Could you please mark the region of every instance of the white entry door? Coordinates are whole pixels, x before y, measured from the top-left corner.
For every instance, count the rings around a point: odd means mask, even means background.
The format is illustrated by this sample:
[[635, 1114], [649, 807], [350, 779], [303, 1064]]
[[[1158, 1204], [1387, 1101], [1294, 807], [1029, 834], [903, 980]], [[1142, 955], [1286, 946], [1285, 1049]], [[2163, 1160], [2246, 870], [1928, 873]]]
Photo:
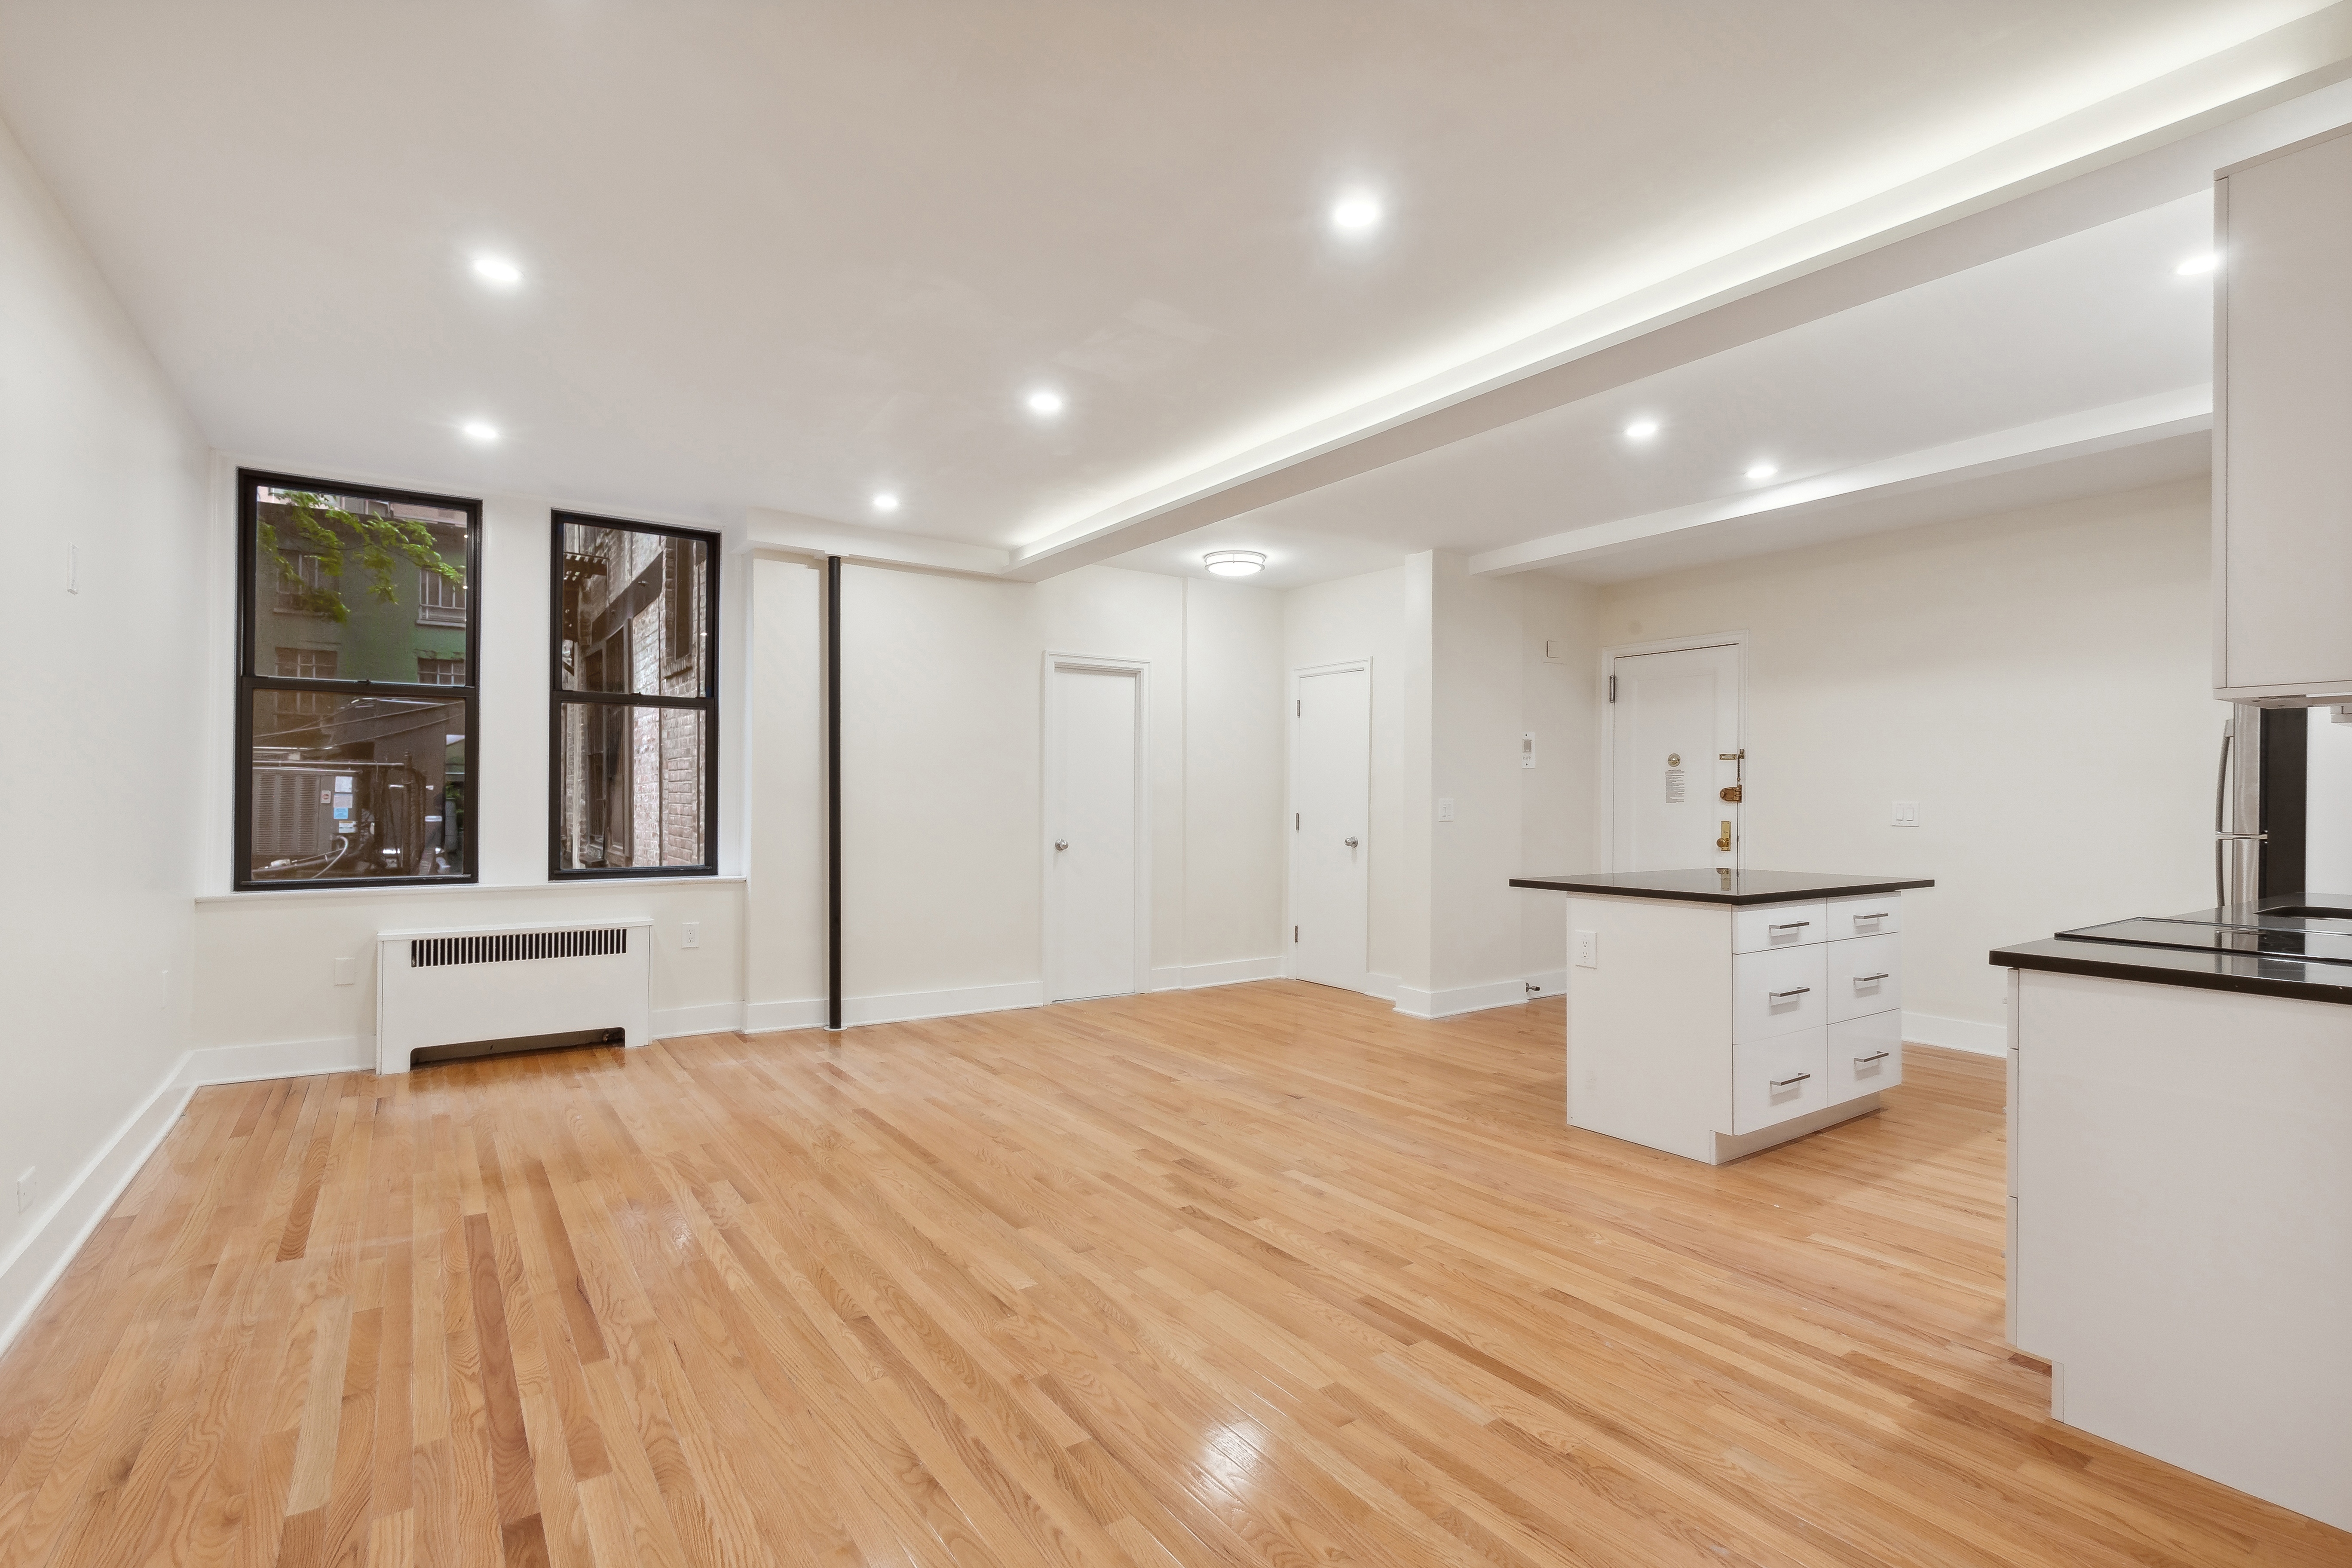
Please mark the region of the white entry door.
[[1741, 780], [1740, 647], [1726, 645], [1613, 657], [1614, 700], [1610, 706], [1612, 867], [1617, 873], [1738, 866], [1740, 815], [1737, 795]]
[[1140, 989], [1143, 946], [1139, 929], [1141, 676], [1139, 670], [1056, 665], [1050, 667], [1045, 771], [1045, 978], [1050, 1002], [1131, 993]]
[[1293, 975], [1307, 980], [1362, 992], [1368, 984], [1370, 689], [1369, 668], [1359, 668], [1303, 676], [1297, 680], [1294, 721], [1294, 821], [1292, 866]]

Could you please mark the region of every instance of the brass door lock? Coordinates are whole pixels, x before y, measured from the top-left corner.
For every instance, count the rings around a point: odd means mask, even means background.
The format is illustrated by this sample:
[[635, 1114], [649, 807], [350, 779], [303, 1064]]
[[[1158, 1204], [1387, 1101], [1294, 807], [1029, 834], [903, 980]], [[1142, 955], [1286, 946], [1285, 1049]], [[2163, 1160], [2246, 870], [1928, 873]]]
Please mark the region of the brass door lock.
[[1738, 804], [1742, 801], [1742, 786], [1738, 784], [1722, 788], [1719, 792], [1720, 799], [1726, 803]]
[[1732, 847], [1732, 823], [1727, 819], [1720, 822], [1720, 829], [1716, 847], [1720, 851], [1728, 851]]

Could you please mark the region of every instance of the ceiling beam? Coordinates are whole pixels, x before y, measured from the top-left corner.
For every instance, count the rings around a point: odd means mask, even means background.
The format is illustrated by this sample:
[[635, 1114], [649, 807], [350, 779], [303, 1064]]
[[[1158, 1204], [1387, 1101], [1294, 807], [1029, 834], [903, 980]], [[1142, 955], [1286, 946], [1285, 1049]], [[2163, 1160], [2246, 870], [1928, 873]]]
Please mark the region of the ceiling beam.
[[[1033, 582], [1117, 556], [2107, 222], [2210, 188], [2213, 170], [2352, 119], [2352, 4], [2341, 4], [2173, 74], [2175, 79], [2266, 80], [2265, 86], [1952, 204], [1701, 294], [1707, 283], [1755, 268], [1789, 247], [1785, 235], [1376, 401], [1358, 406], [1097, 513], [1014, 551], [1003, 574]], [[2116, 101], [2159, 99], [2169, 77], [2120, 96]], [[2010, 161], [2049, 148], [2058, 127], [2018, 140], [2034, 145]], [[1835, 216], [1806, 227], [1809, 238], [1823, 239], [1835, 228]], [[2006, 150], [1992, 149], [1967, 163], [1999, 167]], [[1663, 307], [1630, 321], [1629, 308]], [[2072, 118], [2095, 119], [2107, 105]], [[1883, 214], [1885, 200], [1862, 205]]]
[[1726, 528], [1759, 517], [1782, 521], [1871, 500], [1881, 500], [2210, 430], [2212, 409], [2210, 384], [2071, 414], [1852, 467], [1845, 469], [1737, 496], [1597, 523], [1470, 556], [1466, 566], [1473, 574], [1504, 574], [1575, 563], [1679, 533]]

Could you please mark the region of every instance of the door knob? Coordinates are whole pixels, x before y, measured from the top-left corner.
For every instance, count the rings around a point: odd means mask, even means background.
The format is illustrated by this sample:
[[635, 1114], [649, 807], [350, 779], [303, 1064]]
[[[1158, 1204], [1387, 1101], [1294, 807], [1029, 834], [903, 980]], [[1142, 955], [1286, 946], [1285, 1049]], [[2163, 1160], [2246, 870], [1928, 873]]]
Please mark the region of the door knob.
[[1066, 839], [1055, 839], [1054, 846], [1056, 851], [1063, 851], [1067, 849], [1069, 846]]
[[1354, 837], [1348, 837], [1343, 839], [1344, 846], [1352, 849], [1359, 847], [1359, 839]]
[[1720, 829], [1716, 846], [1719, 851], [1728, 851], [1732, 847], [1732, 825], [1728, 819], [1720, 820]]

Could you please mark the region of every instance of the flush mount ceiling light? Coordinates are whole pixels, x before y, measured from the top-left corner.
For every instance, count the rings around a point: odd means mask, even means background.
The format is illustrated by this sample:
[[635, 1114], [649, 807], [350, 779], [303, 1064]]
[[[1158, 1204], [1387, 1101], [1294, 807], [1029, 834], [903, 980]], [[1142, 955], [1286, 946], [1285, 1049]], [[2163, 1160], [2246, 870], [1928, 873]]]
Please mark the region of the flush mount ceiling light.
[[461, 432], [468, 438], [479, 443], [491, 443], [499, 439], [499, 432], [497, 426], [486, 421], [477, 419], [466, 422], [461, 427]]
[[506, 288], [519, 284], [522, 277], [521, 269], [515, 262], [501, 257], [486, 255], [478, 257], [472, 261], [472, 269], [478, 279], [496, 287]]
[[899, 498], [896, 493], [885, 491], [874, 494], [871, 503], [875, 510], [885, 513], [893, 512], [899, 509], [900, 501]]
[[1623, 428], [1623, 435], [1628, 440], [1645, 441], [1655, 437], [1661, 428], [1659, 422], [1655, 418], [1643, 417], [1631, 422]]
[[1062, 394], [1055, 390], [1041, 388], [1029, 393], [1024, 401], [1030, 412], [1041, 417], [1050, 417], [1059, 415], [1066, 408], [1066, 400]]
[[1779, 470], [1776, 465], [1769, 461], [1760, 461], [1749, 467], [1746, 471], [1745, 477], [1752, 480], [1768, 479], [1776, 476]]
[[1244, 576], [1254, 574], [1263, 569], [1267, 558], [1264, 552], [1243, 550], [1222, 550], [1208, 552], [1202, 558], [1203, 566], [1211, 574], [1224, 576]]
[[2218, 268], [2219, 257], [2211, 252], [2186, 258], [2175, 268], [2176, 274], [2181, 276], [2194, 276], [2210, 273]]
[[1378, 227], [1383, 216], [1382, 206], [1378, 198], [1367, 193], [1357, 192], [1344, 195], [1332, 205], [1329, 216], [1333, 228], [1346, 234], [1363, 234]]

